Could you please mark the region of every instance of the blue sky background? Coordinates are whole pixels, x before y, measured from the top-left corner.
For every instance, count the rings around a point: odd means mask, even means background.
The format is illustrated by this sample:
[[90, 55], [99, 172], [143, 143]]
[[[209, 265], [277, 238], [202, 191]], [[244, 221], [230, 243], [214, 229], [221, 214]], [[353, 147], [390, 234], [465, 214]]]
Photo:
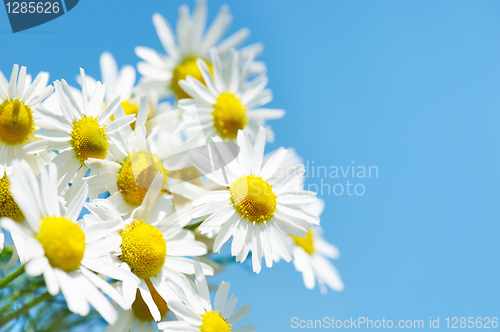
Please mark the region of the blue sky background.
[[[329, 184], [362, 183], [367, 190], [363, 196], [323, 195], [327, 205], [322, 218], [326, 238], [341, 250], [341, 258], [334, 263], [340, 271], [346, 287], [342, 293], [330, 291], [325, 297], [317, 290], [307, 290], [292, 264], [281, 263], [256, 275], [236, 264], [214, 280], [227, 280], [242, 304], [251, 303], [252, 313], [243, 321], [255, 325], [260, 332], [291, 331], [290, 318], [321, 319], [326, 316], [344, 319], [361, 316], [376, 319], [406, 320], [423, 319], [427, 329], [429, 317], [440, 317], [442, 329], [445, 317], [500, 317], [500, 175], [500, 1], [274, 1], [254, 0], [250, 1], [227, 1], [235, 18], [230, 32], [245, 26], [253, 30], [248, 42], [263, 42], [266, 51], [260, 59], [266, 62], [274, 99], [269, 106], [287, 110], [285, 119], [271, 123], [276, 133], [276, 142], [268, 150], [281, 146], [293, 147], [311, 164], [328, 166], [378, 166], [379, 178], [327, 178], [322, 181]], [[5, 10], [0, 9], [0, 70], [9, 76], [13, 63], [25, 65], [32, 74], [42, 70], [50, 72], [52, 80], [64, 78], [73, 83], [79, 67], [84, 67], [89, 75], [100, 77], [98, 58], [104, 50], [112, 52], [120, 65], [137, 63], [134, 47], [140, 45], [162, 50], [150, 18], [154, 12], [160, 12], [172, 23], [176, 20], [179, 1], [89, 1], [80, 2], [71, 12], [53, 21], [22, 33], [11, 34]], [[223, 2], [209, 0], [209, 23]], [[311, 179], [307, 182], [321, 184], [320, 179]]]

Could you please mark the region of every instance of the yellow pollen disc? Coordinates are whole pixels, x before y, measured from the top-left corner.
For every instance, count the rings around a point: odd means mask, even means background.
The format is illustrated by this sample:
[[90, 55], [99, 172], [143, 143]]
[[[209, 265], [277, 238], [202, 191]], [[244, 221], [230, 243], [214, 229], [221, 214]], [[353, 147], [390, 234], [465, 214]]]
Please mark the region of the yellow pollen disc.
[[58, 268], [64, 271], [69, 272], [73, 271], [79, 268], [82, 259], [85, 251], [85, 234], [82, 230], [79, 225], [63, 217], [46, 217], [42, 219], [40, 231], [36, 237], [40, 241], [49, 262], [53, 267]]
[[[135, 104], [131, 104], [129, 101], [125, 101], [121, 103], [121, 105], [126, 115], [135, 115], [137, 118], [137, 116], [139, 109], [139, 105]], [[135, 131], [135, 122], [132, 122], [130, 125], [133, 131], [134, 129]], [[110, 118], [111, 121], [114, 121], [115, 119], [114, 115], [111, 115]], [[105, 108], [104, 106], [103, 110]]]
[[294, 240], [296, 245], [304, 249], [305, 252], [311, 255], [314, 251], [314, 241], [312, 233], [312, 230], [309, 230], [306, 235], [306, 237], [299, 237], [292, 235], [293, 240]]
[[25, 219], [23, 214], [15, 202], [12, 195], [9, 190], [10, 184], [6, 175], [4, 175], [0, 180], [0, 218], [4, 217], [8, 217], [18, 222], [19, 222]]
[[222, 138], [235, 139], [237, 136], [238, 130], [246, 128], [247, 120], [245, 112], [246, 108], [234, 94], [225, 92], [221, 94], [217, 99], [216, 104], [213, 106], [214, 110], [212, 114], [214, 119], [214, 126], [215, 128]]
[[135, 275], [142, 279], [150, 278], [159, 273], [163, 266], [166, 258], [166, 242], [162, 235], [155, 227], [148, 224], [143, 221], [138, 221], [134, 220], [130, 225], [126, 226], [125, 230], [121, 231], [122, 242], [121, 246], [122, 252], [121, 258], [123, 262], [127, 263]]
[[34, 129], [34, 125], [33, 121], [32, 112], [30, 108], [22, 102], [16, 99], [12, 100], [5, 100], [0, 106], [0, 139], [4, 144], [13, 145], [22, 144], [20, 143], [28, 142], [28, 137]]
[[272, 190], [272, 185], [269, 185], [268, 182], [259, 177], [252, 175], [248, 175], [239, 178], [233, 182], [229, 188], [231, 195], [231, 200], [235, 207], [236, 211], [249, 221], [260, 223], [267, 221], [273, 216], [276, 209], [276, 201], [277, 197]]
[[[136, 292], [136, 298], [132, 305], [132, 309], [136, 317], [140, 320], [150, 322], [154, 320], [149, 308], [143, 299], [141, 295], [139, 289]], [[147, 279], [146, 283], [154, 301], [158, 308], [160, 312], [162, 318], [169, 310], [166, 302], [158, 293], [154, 287], [149, 279]]]
[[[196, 79], [203, 84], [206, 84], [196, 62], [198, 57], [191, 56], [186, 58], [175, 68], [173, 72], [172, 83], [172, 90], [176, 95], [178, 99], [191, 98], [191, 96], [185, 92], [179, 84], [179, 80], [185, 80], [188, 75]], [[211, 74], [213, 74], [212, 66], [209, 62], [205, 60]]]
[[159, 158], [154, 155], [146, 151], [138, 151], [132, 153], [125, 161], [119, 171], [118, 176], [117, 184], [123, 198], [126, 203], [133, 206], [140, 206], [147, 192], [149, 187], [159, 171], [164, 177], [163, 184], [166, 184], [166, 172]]
[[202, 316], [202, 324], [200, 327], [200, 332], [231, 332], [231, 325], [228, 324], [226, 319], [223, 318], [219, 312], [215, 311], [207, 311]]
[[89, 158], [104, 159], [107, 155], [107, 150], [109, 146], [109, 142], [107, 140], [107, 135], [105, 132], [105, 125], [98, 125], [97, 118], [84, 116], [84, 117], [74, 123], [70, 142], [72, 147], [73, 147], [78, 158], [82, 163]]

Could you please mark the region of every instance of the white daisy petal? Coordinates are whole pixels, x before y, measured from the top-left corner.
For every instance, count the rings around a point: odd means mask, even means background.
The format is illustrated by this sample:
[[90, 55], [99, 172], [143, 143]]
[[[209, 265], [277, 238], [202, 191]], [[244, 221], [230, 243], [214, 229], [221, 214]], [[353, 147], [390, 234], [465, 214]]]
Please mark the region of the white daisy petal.
[[195, 263], [194, 268], [195, 266], [195, 282], [205, 310], [210, 311], [212, 310], [210, 296], [205, 276], [199, 263]]
[[316, 193], [309, 191], [298, 191], [292, 192], [287, 192], [282, 194], [278, 196], [277, 201], [278, 203], [287, 205], [288, 204], [306, 204], [314, 202], [317, 200], [316, 195]]
[[282, 148], [281, 148], [271, 156], [267, 161], [262, 168], [261, 173], [260, 172], [261, 176], [264, 180], [267, 180], [275, 174], [275, 173], [280, 167], [283, 161], [286, 156], [288, 151]]
[[222, 281], [219, 287], [215, 297], [214, 304], [214, 310], [221, 312], [223, 311], [226, 305], [228, 295], [229, 295], [230, 284], [231, 283]]
[[234, 325], [246, 316], [247, 316], [250, 311], [250, 305], [246, 305], [241, 307], [228, 318], [227, 323], [230, 325]]
[[238, 297], [232, 295], [225, 305], [224, 309], [222, 309], [221, 313], [222, 317], [228, 317], [233, 314], [233, 313], [236, 308], [238, 301]]
[[264, 151], [266, 138], [266, 131], [262, 126], [258, 131], [253, 150], [252, 154], [251, 173], [259, 177], [261, 169]]
[[246, 222], [245, 220], [241, 219], [241, 217], [238, 213], [234, 213], [222, 226], [214, 242], [213, 248], [214, 252], [216, 252], [220, 253], [220, 251], [224, 243], [228, 240], [231, 235], [233, 235], [235, 229], [238, 225], [240, 221], [240, 219], [244, 221], [241, 222]]

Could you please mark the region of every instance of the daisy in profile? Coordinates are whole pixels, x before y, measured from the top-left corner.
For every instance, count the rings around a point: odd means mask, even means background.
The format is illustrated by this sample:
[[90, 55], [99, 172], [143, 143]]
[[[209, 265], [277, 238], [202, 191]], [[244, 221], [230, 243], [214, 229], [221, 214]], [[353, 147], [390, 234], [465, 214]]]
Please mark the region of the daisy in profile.
[[[295, 259], [293, 263], [297, 271], [301, 272], [306, 288], [311, 289], [315, 288], [316, 280], [322, 294], [326, 294], [327, 290], [327, 286], [333, 290], [340, 291], [344, 290], [344, 285], [337, 270], [328, 259], [337, 259], [340, 255], [339, 250], [334, 246], [327, 242], [322, 236], [322, 228], [319, 226], [313, 226], [307, 233], [305, 237], [299, 237], [292, 235], [290, 241], [294, 251]], [[319, 200], [304, 207], [304, 210], [315, 216], [320, 216], [324, 208], [324, 200]]]
[[49, 78], [48, 73], [42, 72], [38, 74], [33, 82], [31, 82], [31, 76], [27, 74], [26, 67], [21, 67], [21, 70], [17, 64], [13, 66], [9, 82], [0, 71], [0, 176], [9, 175], [12, 173], [12, 165], [14, 160], [26, 160], [36, 170], [38, 166], [37, 156], [27, 155], [24, 150], [25, 145], [36, 140], [34, 136], [34, 132], [37, 127], [42, 126], [38, 122], [34, 113], [34, 108], [53, 92], [53, 86], [46, 86]]
[[[152, 315], [148, 306], [144, 301], [138, 290], [137, 295], [130, 310], [120, 310], [118, 313], [118, 317], [117, 322], [113, 325], [108, 325], [104, 332], [158, 332], [157, 324]], [[166, 315], [169, 311], [166, 301], [160, 296], [156, 290], [147, 283], [149, 289], [151, 293], [152, 297], [160, 312], [162, 319], [167, 320]]]
[[254, 326], [247, 325], [235, 328], [233, 326], [250, 313], [250, 305], [246, 305], [241, 307], [235, 311], [239, 299], [233, 295], [228, 299], [230, 287], [230, 283], [222, 281], [218, 289], [215, 297], [214, 306], [212, 304], [205, 276], [200, 265], [196, 263], [195, 270], [195, 283], [184, 277], [182, 288], [169, 282], [167, 283], [169, 287], [175, 293], [176, 297], [171, 297], [167, 302], [170, 309], [177, 317], [179, 321], [158, 322], [158, 328], [166, 332], [181, 332], [185, 331], [214, 332], [255, 332]]
[[[104, 159], [108, 156], [109, 142], [110, 138], [123, 128], [127, 126], [135, 120], [135, 115], [123, 116], [111, 122], [110, 118], [120, 106], [119, 96], [108, 104], [106, 108], [102, 109], [105, 87], [99, 81], [89, 100], [86, 85], [82, 83], [82, 93], [83, 99], [81, 103], [77, 102], [65, 80], [54, 82], [59, 106], [63, 116], [57, 114], [42, 107], [37, 108], [37, 114], [43, 124], [43, 128], [35, 132], [39, 140], [30, 144], [25, 147], [26, 152], [33, 154], [48, 150], [58, 150], [59, 154], [52, 160], [58, 168], [60, 180], [59, 189], [61, 190], [71, 182], [77, 185], [85, 175], [88, 169], [84, 162], [89, 158]], [[86, 82], [84, 69], [80, 69], [82, 82]]]
[[[99, 192], [109, 191], [110, 195], [109, 200], [116, 205], [119, 211], [128, 218], [133, 210], [141, 205], [155, 176], [159, 172], [163, 175], [162, 188], [162, 193], [168, 192], [192, 199], [199, 196], [207, 190], [190, 183], [186, 183], [170, 186], [171, 179], [168, 178], [167, 173], [165, 159], [170, 156], [189, 148], [190, 142], [183, 142], [180, 132], [183, 126], [178, 126], [174, 129], [167, 127], [169, 123], [177, 124], [177, 113], [167, 113], [146, 123], [148, 99], [144, 94], [141, 98], [140, 106], [137, 117], [135, 130], [132, 131], [130, 127], [125, 127], [110, 140], [111, 144], [109, 156], [106, 160], [90, 158], [84, 163], [97, 174], [85, 178], [88, 182], [90, 187], [100, 188]], [[159, 134], [161, 139], [155, 139]]]
[[[237, 157], [225, 167], [205, 176], [228, 189], [213, 191], [202, 196], [193, 202], [194, 208], [191, 214], [193, 218], [208, 216], [198, 228], [203, 234], [218, 229], [214, 244], [214, 252], [220, 252], [223, 244], [233, 237], [231, 251], [238, 262], [243, 262], [251, 249], [253, 269], [256, 273], [260, 273], [263, 255], [269, 268], [273, 263], [273, 249], [287, 261], [293, 260], [293, 251], [285, 234], [291, 234], [304, 237], [313, 224], [319, 224], [319, 218], [302, 210], [301, 205], [316, 201], [316, 194], [309, 191], [297, 191], [292, 185], [295, 177], [300, 176], [305, 172], [302, 164], [292, 168], [274, 180], [270, 180], [283, 161], [287, 151], [282, 149], [273, 155], [266, 163], [262, 165], [265, 143], [266, 131], [262, 126], [258, 131], [255, 144], [251, 145], [245, 131], [239, 130], [237, 140], [240, 151]], [[192, 161], [201, 170], [209, 161], [201, 159]], [[223, 144], [215, 144], [221, 150], [225, 149]], [[227, 154], [226, 150], [219, 152], [223, 155]], [[214, 141], [221, 142], [220, 138], [215, 138]]]
[[[244, 130], [253, 142], [256, 133], [260, 126], [265, 124], [265, 120], [278, 119], [284, 116], [284, 110], [263, 108], [260, 107], [273, 100], [271, 90], [265, 88], [268, 81], [266, 74], [259, 75], [248, 83], [249, 69], [253, 61], [252, 55], [243, 64], [240, 60], [240, 53], [233, 50], [230, 53], [229, 65], [224, 66], [218, 53], [215, 49], [210, 49], [213, 69], [213, 78], [207, 64], [204, 60], [198, 59], [197, 64], [201, 72], [203, 80], [189, 75], [185, 80], [180, 80], [179, 84], [191, 99], [183, 99], [179, 101], [179, 106], [187, 110], [195, 106], [199, 117], [194, 125], [203, 129], [207, 138], [213, 135], [219, 136], [225, 141], [237, 139], [238, 130]], [[268, 141], [274, 141], [274, 134], [268, 129]]]
[[[117, 257], [117, 264], [125, 271], [130, 271], [140, 279], [140, 283], [123, 280], [123, 293], [129, 308], [140, 294], [155, 321], [159, 321], [162, 316], [162, 306], [154, 300], [155, 292], [163, 299], [169, 298], [165, 284], [167, 280], [177, 280], [182, 274], [194, 274], [195, 261], [186, 256], [196, 257], [207, 254], [206, 245], [195, 240], [193, 233], [182, 228], [179, 222], [179, 216], [173, 211], [172, 197], [168, 195], [159, 195], [162, 186], [163, 176], [159, 171], [149, 189], [142, 203], [123, 224], [119, 233], [122, 239], [119, 255]], [[204, 272], [213, 276], [213, 268], [203, 263]], [[113, 219], [120, 216], [117, 212]]]
[[122, 281], [139, 282], [134, 275], [114, 266], [110, 262], [112, 251], [119, 250], [121, 240], [115, 231], [120, 225], [121, 219], [102, 222], [96, 227], [86, 227], [82, 221], [76, 221], [87, 197], [88, 186], [84, 185], [79, 188], [74, 198], [66, 204], [58, 194], [57, 185], [58, 178], [56, 164], [50, 163], [47, 169], [41, 169], [39, 181], [25, 160], [15, 164], [15, 173], [10, 177], [12, 194], [26, 218], [26, 223], [18, 223], [5, 217], [1, 221], [3, 227], [11, 232], [22, 235], [32, 257], [25, 265], [25, 271], [30, 276], [38, 276], [43, 274], [48, 292], [55, 297], [61, 290], [70, 311], [84, 316], [89, 313], [91, 304], [110, 324], [117, 320], [117, 313], [104, 294], [108, 296], [121, 306], [126, 307], [125, 301], [122, 295], [96, 273]]
[[[184, 79], [189, 75], [203, 82], [204, 78], [201, 74], [196, 62], [198, 57], [207, 59], [209, 49], [218, 43], [232, 21], [232, 17], [227, 6], [223, 6], [215, 19], [206, 32], [207, 5], [205, 0], [197, 0], [194, 12], [190, 16], [189, 9], [185, 4], [179, 8], [179, 18], [177, 24], [177, 35], [175, 36], [170, 25], [163, 16], [157, 13], [153, 14], [153, 22], [159, 38], [167, 55], [162, 54], [152, 49], [144, 47], [136, 47], [135, 52], [145, 62], [139, 62], [137, 67], [139, 72], [146, 78], [142, 83], [146, 89], [159, 91], [160, 97], [166, 97], [172, 94], [176, 95], [177, 99], [187, 98], [189, 97], [179, 85], [179, 80]], [[242, 43], [249, 36], [249, 30], [244, 27], [217, 45], [218, 52], [223, 54]], [[245, 50], [245, 54], [262, 50], [260, 44], [249, 45]]]

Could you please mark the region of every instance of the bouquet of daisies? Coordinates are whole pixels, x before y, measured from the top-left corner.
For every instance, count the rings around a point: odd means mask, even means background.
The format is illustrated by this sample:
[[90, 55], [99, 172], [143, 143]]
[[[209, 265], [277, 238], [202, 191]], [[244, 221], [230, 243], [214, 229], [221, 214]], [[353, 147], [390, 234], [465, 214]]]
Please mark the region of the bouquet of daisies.
[[[250, 261], [254, 272], [259, 273], [264, 263], [268, 268], [280, 260], [293, 261], [307, 288], [343, 290], [343, 285], [338, 273], [327, 258], [338, 258], [338, 250], [322, 238], [319, 223], [324, 204], [313, 192], [304, 190], [304, 168], [301, 158], [291, 149], [281, 149], [265, 154], [265, 143], [275, 141], [273, 132], [266, 122], [284, 117], [285, 111], [265, 107], [272, 99], [264, 64], [255, 60], [262, 51], [260, 43], [241, 47], [250, 32], [245, 28], [224, 39], [224, 34], [232, 19], [227, 7], [223, 6], [212, 24], [206, 29], [207, 7], [205, 1], [198, 1], [191, 15], [187, 6], [180, 6], [176, 34], [161, 14], [153, 14], [153, 23], [165, 51], [139, 46], [134, 50], [140, 59], [136, 69], [142, 76], [136, 85], [136, 70], [131, 66], [118, 67], [112, 55], [106, 52], [100, 58], [102, 82], [87, 76], [82, 68], [73, 87], [64, 80], [49, 83], [49, 75], [42, 71], [33, 80], [25, 68], [14, 64], [9, 80], [0, 72], [0, 198], [0, 274], [0, 327], [13, 330], [64, 331], [83, 325], [95, 327], [101, 317], [109, 324], [105, 331], [157, 331], [244, 332], [255, 331], [252, 325], [236, 326], [250, 311], [249, 305], [238, 307], [238, 297], [229, 297], [229, 282], [221, 282], [212, 304], [206, 278], [222, 271], [227, 263]], [[231, 242], [224, 257], [219, 254], [230, 238]]]

